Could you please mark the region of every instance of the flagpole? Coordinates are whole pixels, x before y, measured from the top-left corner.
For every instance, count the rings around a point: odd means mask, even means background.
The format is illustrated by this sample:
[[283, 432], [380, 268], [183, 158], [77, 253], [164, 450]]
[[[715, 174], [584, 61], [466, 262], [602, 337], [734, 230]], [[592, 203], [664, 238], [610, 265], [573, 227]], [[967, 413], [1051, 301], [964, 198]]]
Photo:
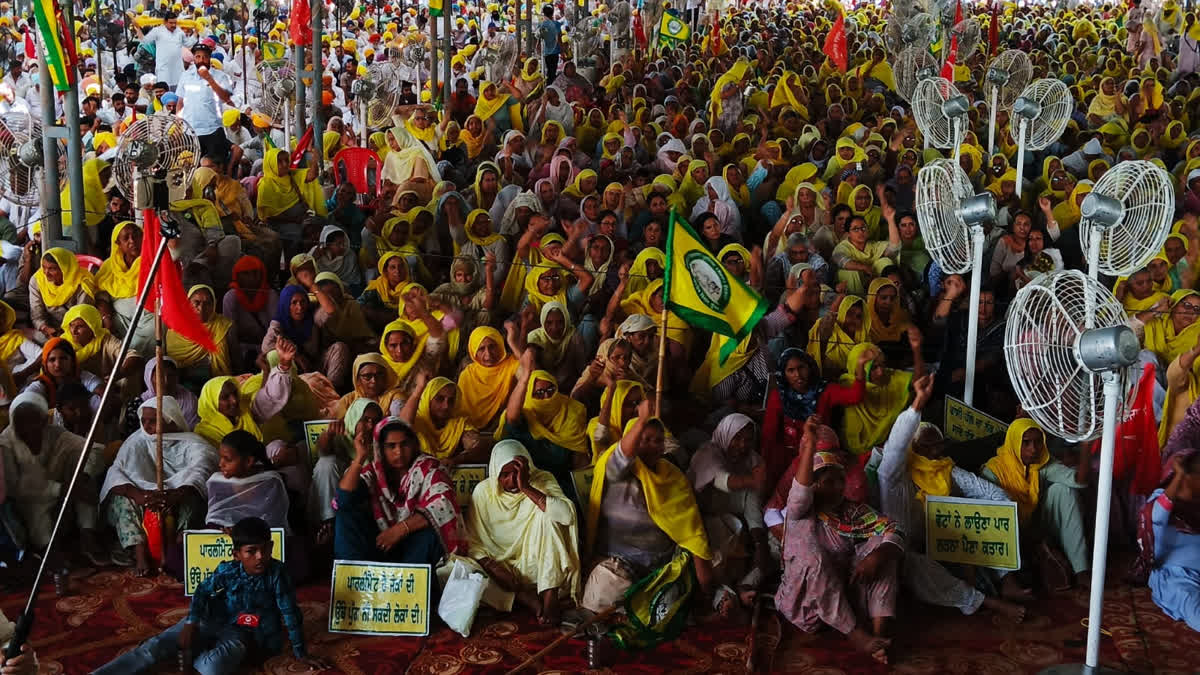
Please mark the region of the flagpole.
[[[158, 520], [160, 551], [164, 563], [168, 534], [164, 484], [163, 430], [164, 348], [164, 336], [162, 312], [162, 300], [163, 296], [161, 285], [156, 283], [157, 278], [149, 275], [148, 280], [155, 283], [157, 287], [155, 327], [156, 351], [155, 380], [156, 420], [155, 431], [156, 465], [156, 486], [159, 499]], [[164, 236], [163, 243], [168, 240]]]
[[[61, 504], [44, 554], [39, 565], [24, 608], [16, 623], [14, 634], [4, 653], [6, 659], [13, 659], [19, 654], [33, 627], [37, 593], [64, 517], [71, 503], [71, 497], [90, 453], [93, 441], [102, 418], [98, 413], [93, 417], [81, 451], [66, 490], [62, 493], [65, 497]], [[110, 375], [105, 381], [98, 408], [103, 410], [115, 385], [120, 377], [120, 371], [130, 348], [136, 327], [143, 313], [146, 301], [152, 284], [148, 282], [139, 294], [137, 305]], [[167, 248], [168, 241], [178, 236], [178, 231], [174, 226], [162, 221], [163, 236], [151, 265], [147, 279], [152, 280], [156, 278]], [[161, 367], [156, 377], [161, 377]], [[163, 391], [160, 383], [158, 391]]]
[[658, 363], [655, 398], [655, 415], [661, 415], [661, 402], [664, 385], [665, 355], [666, 356], [668, 311], [667, 305], [665, 297], [661, 314], [660, 340], [658, 358]]

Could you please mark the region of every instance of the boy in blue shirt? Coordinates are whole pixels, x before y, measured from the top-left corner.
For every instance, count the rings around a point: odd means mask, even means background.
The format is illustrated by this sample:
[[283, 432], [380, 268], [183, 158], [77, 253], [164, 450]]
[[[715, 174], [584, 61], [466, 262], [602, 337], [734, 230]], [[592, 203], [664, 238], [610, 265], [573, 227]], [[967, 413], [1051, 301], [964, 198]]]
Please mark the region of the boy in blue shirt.
[[293, 586], [284, 565], [273, 558], [270, 528], [262, 519], [251, 517], [237, 522], [231, 530], [234, 560], [221, 563], [212, 575], [197, 587], [187, 618], [95, 671], [96, 675], [144, 673], [157, 664], [178, 658], [186, 672], [214, 675], [232, 673], [243, 663], [257, 663], [279, 652], [283, 648], [285, 627], [295, 657], [305, 665], [316, 670], [329, 669], [324, 662], [308, 656], [303, 638], [301, 611], [297, 605]]

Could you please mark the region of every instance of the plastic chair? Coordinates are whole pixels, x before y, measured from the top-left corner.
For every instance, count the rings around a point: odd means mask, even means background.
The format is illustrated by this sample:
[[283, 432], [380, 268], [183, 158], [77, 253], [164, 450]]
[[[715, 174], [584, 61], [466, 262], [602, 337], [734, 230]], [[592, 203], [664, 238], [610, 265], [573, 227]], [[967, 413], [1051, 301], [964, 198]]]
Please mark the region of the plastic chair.
[[80, 266], [94, 273], [101, 267], [103, 261], [100, 257], [84, 254], [76, 254], [77, 260]]
[[[347, 181], [353, 185], [357, 193], [356, 204], [362, 206], [370, 202], [379, 194], [382, 187], [381, 175], [383, 166], [382, 161], [377, 153], [371, 149], [354, 147], [340, 150], [333, 158], [333, 174], [335, 186]], [[374, 162], [374, 173], [370, 171], [372, 162]]]

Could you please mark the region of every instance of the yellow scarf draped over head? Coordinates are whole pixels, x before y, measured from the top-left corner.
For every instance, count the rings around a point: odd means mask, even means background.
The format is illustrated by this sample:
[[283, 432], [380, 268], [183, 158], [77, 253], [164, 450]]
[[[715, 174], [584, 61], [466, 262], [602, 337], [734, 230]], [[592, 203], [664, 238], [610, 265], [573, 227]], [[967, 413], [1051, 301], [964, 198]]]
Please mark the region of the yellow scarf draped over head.
[[[954, 467], [954, 461], [949, 457], [944, 457], [937, 459], [931, 459], [914, 452], [910, 443], [908, 459], [908, 468], [912, 479], [917, 488], [916, 498], [924, 505], [927, 496], [949, 496], [952, 488], [952, 471]], [[927, 429], [935, 430], [941, 437], [940, 431], [933, 423], [923, 422], [918, 427], [917, 436]]]
[[[99, 310], [89, 304], [78, 304], [67, 310], [62, 322], [63, 336], [72, 346], [75, 350], [77, 362], [81, 364], [88, 362], [101, 350], [105, 336], [109, 334], [108, 330], [104, 328]], [[93, 334], [93, 338], [85, 345], [81, 345], [76, 341], [69, 325], [76, 319], [83, 320]]]
[[591, 443], [593, 463], [607, 449], [607, 445], [600, 445], [595, 436], [595, 431], [600, 424], [604, 424], [615, 436], [616, 429], [623, 429], [622, 412], [626, 399], [636, 390], [645, 396], [645, 389], [641, 383], [633, 380], [618, 380], [614, 386], [605, 386], [601, 398], [601, 410], [604, 404], [611, 400], [610, 413], [607, 419], [602, 419], [598, 416], [591, 419], [587, 428], [588, 438]]
[[[110, 166], [108, 162], [98, 158], [93, 158], [84, 162], [82, 168], [84, 195], [84, 222], [89, 227], [93, 227], [99, 224], [107, 215], [108, 198], [101, 180], [100, 173]], [[76, 219], [71, 212], [71, 199], [69, 183], [63, 190], [60, 196], [60, 203], [62, 211], [62, 225], [64, 230], [68, 230], [72, 226]]]
[[47, 277], [40, 265], [34, 275], [38, 283], [43, 302], [48, 307], [61, 307], [74, 298], [78, 290], [82, 289], [89, 298], [94, 298], [96, 291], [96, 284], [92, 274], [80, 266], [75, 254], [64, 248], [48, 248], [42, 259], [51, 258], [61, 270], [62, 284], [53, 284]]
[[[641, 486], [647, 509], [654, 523], [677, 544], [701, 559], [712, 560], [712, 555], [708, 539], [692, 487], [684, 474], [675, 465], [661, 457], [652, 468], [636, 456], [632, 460], [632, 474]], [[593, 549], [605, 488], [605, 474], [609, 459], [614, 452], [621, 452], [619, 443], [614, 443], [596, 461], [587, 512], [587, 551]], [[627, 435], [639, 420], [633, 419], [625, 427], [624, 431]]]
[[[866, 310], [864, 300], [858, 296], [850, 295], [845, 297], [839, 305], [832, 333], [826, 342], [825, 354], [820, 353], [820, 325], [818, 321], [810, 330], [807, 352], [819, 364], [829, 361], [844, 370], [854, 365], [856, 361], [849, 358], [854, 348], [868, 339], [872, 328], [869, 314]], [[851, 308], [858, 304], [863, 311], [863, 326], [852, 335], [847, 333], [842, 326]]]
[[140, 256], [134, 259], [132, 263], [127, 265], [125, 259], [118, 246], [118, 239], [124, 230], [131, 227], [136, 232], [141, 232], [132, 221], [125, 221], [118, 224], [113, 230], [111, 238], [111, 254], [102, 264], [96, 275], [96, 281], [98, 289], [107, 293], [114, 299], [133, 297], [137, 295], [140, 269]]
[[[540, 362], [556, 368], [561, 362], [571, 345], [575, 330], [569, 313], [565, 305], [558, 300], [550, 300], [541, 305], [540, 318], [541, 326], [529, 333], [527, 340], [528, 344], [536, 346], [541, 350]], [[545, 327], [548, 318], [553, 311], [558, 311], [562, 316], [564, 323], [564, 334], [557, 340], [550, 336]]]
[[422, 392], [413, 426], [419, 437], [423, 452], [439, 459], [443, 459], [453, 454], [465, 432], [471, 429], [462, 406], [461, 397], [457, 398], [450, 414], [450, 418], [443, 427], [437, 429], [430, 412], [431, 402], [443, 388], [455, 386], [454, 382], [444, 377], [439, 376], [430, 381]]
[[589, 179], [594, 179], [598, 180], [598, 176], [597, 172], [591, 169], [584, 169], [577, 174], [574, 180], [562, 191], [562, 195], [575, 200], [582, 200], [584, 197], [597, 194], [594, 187], [591, 191], [585, 194], [582, 190], [583, 181]]
[[[883, 384], [874, 383], [869, 376], [872, 363], [868, 364], [866, 390], [862, 401], [845, 409], [843, 421], [843, 436], [846, 442], [846, 450], [856, 455], [860, 455], [871, 450], [873, 446], [885, 440], [895, 420], [908, 402], [908, 389], [912, 379], [912, 373], [885, 368], [884, 373], [886, 380]], [[854, 365], [866, 350], [874, 350], [879, 354], [879, 348], [870, 342], [856, 345], [849, 353], [846, 363]], [[840, 383], [845, 386], [853, 386], [855, 376], [847, 373], [840, 376]]]
[[[525, 288], [529, 304], [536, 310], [541, 312], [544, 306], [548, 303], [557, 301], [564, 309], [567, 305], [567, 285], [565, 277], [568, 272], [559, 264], [550, 260], [544, 260], [540, 265], [529, 270], [525, 279]], [[564, 277], [558, 293], [552, 296], [542, 293], [538, 288], [538, 279], [548, 274], [557, 274]], [[567, 316], [566, 318], [569, 323], [571, 317]]]
[[[589, 447], [586, 435], [587, 422], [586, 409], [584, 405], [557, 390], [557, 380], [551, 373], [541, 370], [532, 372], [529, 378], [522, 410], [522, 417], [531, 435], [537, 439], [545, 439], [571, 452], [589, 452]], [[535, 399], [533, 394], [540, 382], [544, 388], [546, 383], [553, 384], [556, 388], [555, 394], [546, 399]], [[500, 432], [504, 429], [505, 419], [502, 415], [500, 426]]]
[[490, 217], [488, 211], [481, 208], [476, 208], [469, 213], [466, 220], [465, 231], [469, 240], [480, 247], [485, 247], [504, 238], [498, 233], [492, 231], [485, 235], [478, 235], [474, 230], [476, 221], [481, 217]]
[[476, 115], [472, 114], [467, 119], [460, 131], [459, 138], [466, 144], [468, 159], [475, 159], [481, 153], [486, 135], [482, 130], [480, 135], [476, 136], [469, 131], [469, 123], [472, 118], [479, 120], [482, 128], [483, 120]]
[[301, 193], [294, 181], [294, 174], [280, 175], [278, 165], [281, 156], [286, 157], [283, 149], [273, 148], [266, 151], [263, 166], [263, 175], [259, 182], [257, 190], [257, 198], [258, 216], [265, 219], [273, 217], [282, 213], [301, 201]]
[[[379, 349], [381, 355], [396, 375], [398, 381], [403, 381], [420, 359], [423, 353], [425, 339], [417, 337], [416, 333], [409, 323], [403, 318], [397, 318], [384, 327], [380, 340]], [[411, 337], [414, 347], [412, 354], [406, 361], [400, 362], [393, 360], [386, 347], [387, 339], [390, 334], [396, 332], [406, 333]]]
[[877, 296], [885, 288], [891, 285], [899, 294], [899, 289], [896, 284], [886, 277], [876, 277], [869, 286], [866, 308], [869, 315], [870, 339], [874, 342], [896, 342], [905, 338], [908, 326], [912, 324], [907, 310], [902, 307], [898, 295], [892, 306], [890, 323], [885, 323], [877, 312], [876, 307]]
[[[1039, 425], [1031, 419], [1023, 418], [1014, 421], [1008, 428], [1003, 445], [997, 450], [997, 454], [985, 464], [985, 468], [991, 471], [1007, 494], [1018, 504], [1019, 514], [1022, 522], [1030, 517], [1039, 503], [1040, 481], [1039, 470], [1050, 461], [1050, 456], [1045, 444], [1045, 434]], [[1042, 435], [1042, 450], [1028, 466], [1023, 462], [1021, 456], [1022, 436], [1030, 429], [1037, 430]]]
[[1079, 201], [1084, 196], [1092, 191], [1093, 185], [1090, 179], [1078, 182], [1069, 196], [1062, 202], [1053, 208], [1053, 214], [1056, 222], [1060, 228], [1066, 228], [1073, 227], [1078, 224], [1082, 216]]
[[237, 388], [237, 381], [231, 376], [221, 376], [210, 379], [203, 387], [198, 402], [198, 413], [200, 420], [193, 432], [204, 438], [215, 447], [219, 447], [221, 440], [229, 433], [236, 430], [243, 430], [252, 434], [257, 438], [262, 439], [262, 432], [250, 411], [251, 403], [250, 396], [239, 390], [239, 410], [237, 420], [232, 422], [219, 411], [219, 399], [226, 383], [231, 383]]
[[1200, 336], [1200, 320], [1195, 321], [1176, 334], [1171, 314], [1178, 304], [1190, 297], [1193, 304], [1200, 304], [1200, 292], [1188, 289], [1182, 289], [1173, 293], [1170, 297], [1170, 311], [1156, 316], [1145, 324], [1144, 348], [1153, 352], [1169, 364], [1180, 355], [1195, 346]]
[[[398, 307], [402, 299], [403, 290], [408, 282], [409, 274], [407, 260], [400, 251], [389, 251], [382, 254], [377, 265], [380, 275], [366, 285], [367, 290], [374, 290], [379, 296], [384, 305], [388, 307]], [[403, 266], [405, 271], [402, 280], [393, 287], [389, 288], [389, 283], [385, 272], [388, 261], [393, 258], [398, 258]]]
[[711, 96], [711, 100], [714, 113], [714, 119], [718, 117], [722, 114], [723, 108], [721, 93], [725, 86], [739, 84], [745, 77], [750, 69], [751, 63], [743, 58], [737, 60], [729, 70], [718, 78], [714, 85]]
[[[468, 355], [472, 361], [461, 372], [458, 378], [459, 400], [469, 423], [476, 429], [486, 429], [505, 403], [510, 394], [520, 362], [506, 350], [504, 339], [498, 330], [489, 326], [480, 326], [473, 330], [468, 341]], [[484, 341], [490, 339], [496, 344], [502, 356], [499, 363], [490, 367], [484, 366], [475, 359]]]
[[25, 340], [24, 334], [19, 330], [13, 329], [17, 318], [15, 310], [5, 302], [0, 301], [0, 369], [20, 349]]
[[429, 124], [424, 128], [418, 128], [413, 122], [413, 118], [419, 115], [423, 116], [426, 115], [426, 111], [418, 109], [411, 114], [408, 118], [404, 120], [404, 130], [415, 139], [426, 144], [427, 148], [431, 148], [436, 139], [436, 126], [433, 124]]
[[[219, 313], [214, 306], [214, 310], [209, 318], [204, 324], [217, 348], [216, 352], [211, 353], [200, 345], [184, 337], [172, 330], [167, 332], [166, 341], [166, 353], [176, 360], [178, 367], [182, 369], [207, 364], [210, 368], [213, 375], [232, 375], [232, 368], [227, 351], [224, 347], [226, 337], [233, 324], [231, 319]], [[186, 295], [190, 299], [197, 293], [202, 291], [207, 292], [216, 304], [219, 299], [211, 287], [202, 284], [191, 287]]]
[[510, 99], [510, 94], [500, 92], [498, 86], [485, 80], [479, 83], [479, 96], [473, 113], [485, 122], [497, 113]]

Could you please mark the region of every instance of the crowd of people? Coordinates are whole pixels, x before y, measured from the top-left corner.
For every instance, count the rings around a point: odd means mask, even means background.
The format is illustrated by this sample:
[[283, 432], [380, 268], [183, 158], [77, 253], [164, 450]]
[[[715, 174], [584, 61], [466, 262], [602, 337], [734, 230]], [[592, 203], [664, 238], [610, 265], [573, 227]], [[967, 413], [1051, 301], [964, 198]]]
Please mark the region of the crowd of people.
[[[147, 513], [168, 512], [177, 531], [208, 526], [234, 531], [248, 517], [288, 531], [286, 568], [242, 561], [246, 572], [301, 582], [332, 559], [472, 565], [491, 580], [484, 602], [500, 611], [528, 611], [548, 625], [576, 606], [599, 612], [654, 584], [683, 583], [695, 613], [733, 621], [765, 595], [802, 632], [829, 626], [886, 663], [901, 587], [922, 602], [1022, 620], [1033, 595], [1105, 581], [1089, 577], [1092, 452], [1059, 444], [1018, 407], [1002, 353], [1006, 305], [1020, 287], [1049, 272], [1083, 267], [1077, 232], [1082, 199], [1116, 162], [1147, 159], [1174, 176], [1176, 223], [1160, 254], [1143, 270], [1111, 282], [1141, 338], [1162, 451], [1159, 489], [1121, 500], [1113, 546], [1139, 547], [1141, 568], [1163, 613], [1200, 631], [1200, 452], [1200, 292], [1193, 289], [1200, 250], [1200, 21], [1170, 0], [1152, 10], [1132, 5], [960, 5], [964, 18], [998, 30], [950, 64], [956, 87], [973, 101], [958, 163], [976, 190], [994, 194], [999, 217], [987, 227], [975, 364], [967, 363], [969, 278], [943, 272], [927, 251], [915, 210], [917, 172], [951, 151], [926, 148], [882, 40], [887, 11], [871, 4], [845, 10], [849, 68], [840, 71], [823, 47], [839, 9], [806, 1], [692, 12], [697, 30], [688, 41], [574, 55], [569, 21], [604, 21], [604, 8], [538, 7], [538, 50], [492, 81], [489, 50], [514, 28], [514, 8], [454, 8], [451, 94], [444, 100], [414, 76], [384, 128], [362, 129], [355, 83], [401, 45], [427, 40], [427, 9], [326, 19], [320, 104], [327, 124], [310, 148], [289, 152], [281, 127], [246, 98], [266, 44], [288, 40], [284, 21], [244, 32], [197, 3], [137, 15], [137, 33], [155, 50], [153, 68], [122, 53], [110, 69], [85, 25], [77, 26], [86, 95], [79, 114], [84, 132], [84, 214], [72, 214], [66, 187], [60, 205], [65, 229], [84, 228], [88, 259], [42, 243], [42, 209], [0, 202], [0, 362], [9, 423], [0, 434], [0, 561], [17, 571], [46, 545], [57, 508], [66, 498], [83, 560], [180, 573], [178, 541], [152, 546]], [[142, 234], [111, 174], [122, 132], [146, 115], [178, 115], [198, 134], [203, 157], [185, 199], [171, 204], [185, 231], [170, 247], [192, 306], [216, 344], [215, 353], [170, 330], [159, 374], [152, 316], [134, 323]], [[684, 218], [716, 261], [769, 302], [768, 314], [734, 347], [663, 309], [667, 235]], [[924, 547], [924, 500], [931, 495], [1017, 502], [1026, 567], [1010, 573], [938, 563]], [[1015, 124], [999, 110], [994, 150], [987, 148], [986, 64], [1003, 49], [1027, 51], [1035, 75], [1066, 82], [1074, 102], [1065, 133], [1043, 151], [1027, 152], [1019, 196]], [[961, 397], [968, 368], [975, 371], [975, 406], [1008, 424], [1003, 435], [953, 445], [939, 426], [943, 398]], [[13, 59], [0, 84], [1, 108], [42, 114], [36, 59]], [[354, 189], [337, 155], [363, 146], [378, 157], [368, 195]], [[450, 473], [463, 463], [488, 466], [464, 516]], [[628, 645], [652, 645], [682, 629], [677, 620], [621, 634]], [[103, 421], [76, 491], [63, 494], [94, 417]], [[156, 486], [155, 438], [161, 417], [166, 491]], [[334, 419], [309, 453], [302, 423]], [[574, 472], [591, 467], [592, 484], [578, 489]], [[18, 30], [29, 20], [6, 12], [0, 22]], [[101, 407], [100, 391], [114, 377], [113, 396]]]

